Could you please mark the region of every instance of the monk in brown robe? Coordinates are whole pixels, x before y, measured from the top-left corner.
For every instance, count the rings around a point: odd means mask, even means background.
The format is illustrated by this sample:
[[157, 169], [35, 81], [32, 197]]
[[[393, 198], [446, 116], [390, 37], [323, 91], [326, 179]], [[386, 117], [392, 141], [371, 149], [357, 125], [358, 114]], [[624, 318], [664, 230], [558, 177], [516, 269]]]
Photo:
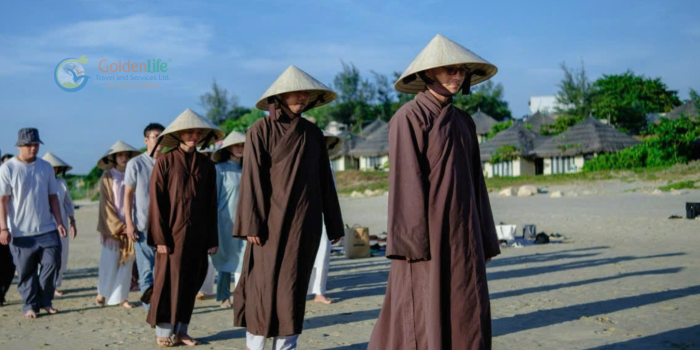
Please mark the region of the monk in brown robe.
[[379, 318], [372, 333], [368, 348], [373, 350], [442, 349], [474, 350], [491, 348], [491, 320], [486, 271], [486, 263], [500, 252], [487, 191], [481, 167], [475, 124], [469, 115], [451, 104], [452, 96], [462, 89], [468, 93], [470, 85], [486, 80], [496, 72], [495, 67], [458, 44], [438, 35], [420, 54], [395, 85], [398, 91], [417, 94], [416, 98], [403, 106], [392, 118], [389, 124], [389, 157], [390, 161], [387, 257], [392, 259], [386, 295]]
[[[149, 299], [144, 302], [150, 302], [147, 322], [156, 329], [157, 343], [162, 346], [182, 344], [190, 346], [200, 344], [186, 333], [193, 310], [197, 293], [204, 281], [208, 266], [208, 256], [216, 253], [218, 244], [216, 175], [215, 166], [208, 156], [196, 151], [196, 145], [206, 146], [222, 137], [224, 133], [205, 119], [187, 108], [159, 137], [160, 144], [172, 150], [157, 158], [151, 177], [147, 230], [147, 244], [156, 248], [153, 289]], [[147, 290], [144, 295], [147, 299], [150, 294]]]
[[247, 349], [252, 350], [263, 349], [266, 338], [273, 337], [273, 349], [295, 349], [298, 336], [302, 331], [308, 286], [322, 232], [322, 219], [326, 226], [328, 239], [337, 243], [344, 234], [340, 208], [332, 175], [323, 133], [317, 126], [301, 116], [303, 111], [332, 101], [337, 96], [324, 85], [292, 65], [277, 80], [263, 96], [255, 107], [270, 110], [270, 115], [255, 123], [247, 132], [239, 199], [234, 227], [233, 236], [248, 240], [243, 263], [242, 275], [234, 293], [234, 326], [247, 328]]

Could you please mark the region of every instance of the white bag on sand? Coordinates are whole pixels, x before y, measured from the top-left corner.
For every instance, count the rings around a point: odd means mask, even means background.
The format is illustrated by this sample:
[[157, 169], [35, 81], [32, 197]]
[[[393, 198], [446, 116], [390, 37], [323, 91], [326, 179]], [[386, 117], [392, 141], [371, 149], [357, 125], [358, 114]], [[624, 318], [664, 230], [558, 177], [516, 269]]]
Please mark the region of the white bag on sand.
[[497, 236], [499, 241], [503, 240], [510, 241], [514, 240], [515, 238], [516, 225], [498, 225], [496, 226]]

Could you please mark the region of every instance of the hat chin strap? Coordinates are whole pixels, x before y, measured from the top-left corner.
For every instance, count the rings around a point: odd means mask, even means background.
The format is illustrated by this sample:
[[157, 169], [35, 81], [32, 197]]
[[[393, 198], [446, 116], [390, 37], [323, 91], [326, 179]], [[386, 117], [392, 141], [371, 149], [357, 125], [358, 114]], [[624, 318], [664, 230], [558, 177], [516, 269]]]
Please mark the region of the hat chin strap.
[[216, 136], [214, 135], [216, 134], [212, 131], [210, 131], [206, 137], [205, 137], [201, 143], [200, 151], [203, 151], [207, 146], [212, 137]]
[[[278, 98], [278, 95], [268, 97], [268, 111], [270, 116], [276, 118], [277, 108], [277, 103], [279, 103], [281, 108], [285, 113], [289, 113], [293, 114], [289, 108], [285, 106], [283, 102]], [[307, 105], [302, 112], [296, 116], [301, 116], [301, 114], [315, 107], [319, 103], [326, 102], [324, 97], [322, 93], [312, 102]]]

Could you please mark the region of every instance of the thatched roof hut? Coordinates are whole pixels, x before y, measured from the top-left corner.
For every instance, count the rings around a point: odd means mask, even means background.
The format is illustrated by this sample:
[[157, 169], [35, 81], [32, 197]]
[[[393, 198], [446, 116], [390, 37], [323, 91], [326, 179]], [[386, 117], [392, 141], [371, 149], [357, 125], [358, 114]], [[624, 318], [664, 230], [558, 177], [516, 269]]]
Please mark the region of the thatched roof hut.
[[342, 156], [347, 156], [351, 155], [351, 151], [359, 144], [365, 141], [364, 137], [357, 135], [347, 130], [335, 135], [343, 141], [342, 150], [338, 153], [334, 155], [333, 159]]
[[352, 150], [349, 151], [350, 155], [357, 157], [366, 157], [386, 155], [388, 154], [389, 145], [388, 130], [388, 123], [382, 122], [384, 124], [378, 124], [376, 129], [368, 136], [362, 142], [358, 142]]
[[543, 158], [549, 157], [581, 155], [585, 154], [618, 152], [623, 149], [642, 143], [636, 139], [607, 125], [592, 117], [588, 117], [566, 131], [550, 138], [534, 149], [533, 154]]
[[368, 125], [362, 128], [360, 135], [364, 137], [368, 137], [376, 131], [383, 127], [384, 127], [388, 124], [386, 122], [380, 119], [378, 119], [368, 124]]
[[480, 135], [484, 135], [489, 133], [492, 129], [493, 125], [499, 123], [493, 118], [479, 109], [478, 111], [471, 116], [476, 126], [476, 133]]
[[529, 156], [533, 149], [546, 140], [547, 138], [540, 135], [527, 128], [522, 121], [515, 121], [513, 125], [507, 129], [497, 134], [492, 138], [488, 140], [480, 146], [480, 156], [482, 161], [489, 161], [494, 153], [501, 147], [510, 145], [518, 148], [521, 156], [525, 157]]
[[527, 118], [524, 121], [532, 126], [531, 130], [539, 134], [542, 126], [552, 124], [556, 122], [556, 119], [550, 116], [543, 114], [538, 111], [538, 112]]
[[689, 118], [700, 118], [700, 113], [698, 110], [697, 105], [695, 101], [688, 101], [682, 105], [673, 109], [673, 110], [666, 115], [667, 118], [673, 120], [680, 119], [681, 115], [684, 115]]

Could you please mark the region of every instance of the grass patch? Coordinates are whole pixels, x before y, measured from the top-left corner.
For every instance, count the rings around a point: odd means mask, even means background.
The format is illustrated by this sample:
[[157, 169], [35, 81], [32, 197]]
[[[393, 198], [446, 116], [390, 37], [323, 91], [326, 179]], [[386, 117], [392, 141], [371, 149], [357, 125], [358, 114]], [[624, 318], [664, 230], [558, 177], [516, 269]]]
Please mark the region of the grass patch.
[[362, 192], [366, 190], [373, 190], [371, 191], [381, 190], [388, 191], [388, 172], [382, 171], [371, 171], [349, 170], [335, 173], [337, 184], [337, 189], [340, 194], [348, 195], [355, 191]]
[[[639, 181], [651, 181], [666, 180], [670, 184], [659, 189], [669, 191], [676, 189], [695, 189], [694, 183], [700, 180], [700, 160], [686, 164], [682, 164], [666, 167], [647, 168], [627, 170], [612, 170], [567, 174], [509, 177], [495, 177], [486, 179], [487, 188], [493, 192], [508, 187], [516, 187], [524, 185], [546, 186], [566, 184], [580, 182], [589, 182], [609, 180], [619, 180], [626, 183], [633, 183]], [[354, 191], [363, 192], [367, 190], [381, 190], [388, 191], [388, 172], [382, 171], [370, 171], [348, 170], [340, 172], [335, 172], [339, 194], [348, 195]]]
[[695, 181], [681, 181], [683, 182], [672, 183], [666, 186], [659, 187], [659, 191], [660, 190], [664, 192], [669, 192], [673, 190], [690, 189], [695, 189], [699, 188], [695, 186]]

